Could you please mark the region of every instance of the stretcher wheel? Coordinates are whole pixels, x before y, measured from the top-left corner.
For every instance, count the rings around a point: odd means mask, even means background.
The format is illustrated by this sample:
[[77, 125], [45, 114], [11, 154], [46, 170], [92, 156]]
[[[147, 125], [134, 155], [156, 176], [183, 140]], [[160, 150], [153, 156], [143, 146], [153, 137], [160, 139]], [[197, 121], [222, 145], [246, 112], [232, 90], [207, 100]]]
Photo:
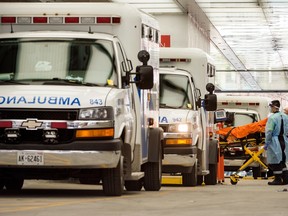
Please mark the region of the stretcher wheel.
[[235, 181], [231, 179], [230, 178], [230, 182], [232, 185], [236, 185], [238, 182], [239, 181]]
[[232, 185], [236, 185], [237, 184], [239, 180], [239, 176], [231, 175], [230, 178], [230, 182]]

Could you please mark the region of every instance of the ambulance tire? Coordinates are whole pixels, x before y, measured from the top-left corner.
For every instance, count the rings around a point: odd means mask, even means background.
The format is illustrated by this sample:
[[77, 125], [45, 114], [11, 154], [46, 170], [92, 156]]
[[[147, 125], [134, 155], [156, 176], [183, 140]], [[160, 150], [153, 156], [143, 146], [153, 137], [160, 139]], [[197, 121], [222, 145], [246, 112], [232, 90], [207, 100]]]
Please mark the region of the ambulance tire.
[[5, 184], [3, 179], [0, 179], [0, 190], [3, 190]]
[[159, 162], [163, 160], [160, 157], [160, 161], [158, 162], [148, 162], [142, 166], [144, 166], [144, 189], [147, 191], [159, 191], [161, 187], [162, 173], [162, 162]]
[[125, 187], [127, 191], [141, 191], [143, 185], [143, 181], [141, 178], [140, 180], [134, 181], [125, 181]]
[[150, 140], [152, 137], [159, 138], [158, 142], [157, 143], [159, 144], [157, 154], [155, 154], [153, 158], [155, 160], [143, 164], [142, 169], [144, 172], [144, 178], [143, 185], [145, 190], [148, 191], [158, 191], [161, 189], [162, 173], [162, 156], [161, 135], [160, 131], [156, 131], [155, 129], [153, 137], [150, 131], [151, 138], [150, 136]]
[[5, 186], [6, 190], [13, 191], [20, 191], [22, 188], [24, 183], [24, 179], [22, 178], [14, 178], [12, 179], [7, 179], [5, 182]]
[[210, 173], [204, 177], [205, 179], [205, 184], [208, 185], [216, 185], [217, 183], [217, 164], [209, 164], [209, 171]]
[[185, 186], [197, 186], [197, 163], [196, 161], [193, 167], [192, 166], [192, 171], [189, 173], [182, 173], [182, 185]]
[[123, 192], [124, 188], [124, 183], [123, 164], [123, 157], [121, 157], [118, 164], [116, 168], [112, 168], [106, 169], [103, 170], [102, 183], [103, 190], [105, 195], [110, 196], [121, 196]]

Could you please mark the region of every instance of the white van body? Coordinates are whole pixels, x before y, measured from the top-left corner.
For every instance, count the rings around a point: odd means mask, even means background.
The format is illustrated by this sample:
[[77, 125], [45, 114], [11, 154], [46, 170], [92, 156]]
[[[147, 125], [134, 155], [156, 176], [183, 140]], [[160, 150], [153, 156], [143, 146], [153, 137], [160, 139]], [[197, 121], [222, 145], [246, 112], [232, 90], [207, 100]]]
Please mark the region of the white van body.
[[[125, 184], [126, 190], [141, 190], [142, 184], [146, 190], [159, 190], [161, 186], [161, 147], [162, 131], [158, 124], [159, 107], [158, 103], [159, 31], [158, 21], [128, 4], [114, 3], [15, 3], [0, 3], [0, 64], [0, 111], [1, 115], [0, 124], [0, 171], [0, 189], [21, 189], [24, 179], [49, 179], [78, 178], [84, 182], [97, 182], [102, 181], [104, 193], [108, 195], [121, 195]], [[140, 50], [146, 50], [150, 55], [149, 64], [154, 68], [153, 88], [141, 90], [136, 82], [135, 69], [140, 75], [141, 68], [136, 66], [141, 64], [137, 57]]]
[[217, 140], [213, 140], [208, 136], [214, 121], [213, 112], [205, 111], [203, 106], [199, 106], [199, 98], [207, 92], [206, 87], [207, 83], [212, 80], [215, 73], [215, 69], [211, 58], [202, 50], [195, 48], [172, 48], [160, 48], [160, 116], [159, 121], [160, 125], [164, 130], [164, 146], [163, 173], [181, 173], [183, 185], [194, 186], [198, 183], [202, 183], [202, 177], [205, 176], [205, 184], [216, 184], [217, 172]]

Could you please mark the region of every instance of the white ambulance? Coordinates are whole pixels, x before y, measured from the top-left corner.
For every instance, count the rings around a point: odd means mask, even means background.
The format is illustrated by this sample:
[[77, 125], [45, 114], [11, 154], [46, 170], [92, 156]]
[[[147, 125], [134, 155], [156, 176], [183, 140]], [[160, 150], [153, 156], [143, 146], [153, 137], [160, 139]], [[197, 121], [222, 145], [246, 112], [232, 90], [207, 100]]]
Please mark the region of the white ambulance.
[[[271, 99], [267, 97], [257, 96], [231, 95], [228, 95], [219, 93], [217, 96], [217, 109], [224, 109], [228, 114], [225, 126], [233, 127], [242, 126], [248, 124], [257, 122], [264, 119], [268, 117], [269, 113], [269, 103]], [[244, 164], [247, 159], [248, 155], [243, 150], [242, 146], [234, 146], [232, 147], [227, 146], [224, 150], [224, 170], [229, 173], [235, 171]], [[252, 171], [254, 179], [255, 178], [267, 175], [267, 170], [262, 167], [258, 162], [252, 162], [245, 171]], [[265, 153], [262, 155], [260, 155], [260, 159], [264, 162], [266, 162], [266, 155]], [[258, 145], [257, 149], [261, 147]]]
[[123, 189], [140, 191], [143, 185], [145, 190], [156, 191], [161, 189], [162, 138], [164, 133], [158, 125], [158, 101], [159, 33], [158, 22], [152, 17], [139, 11], [130, 5], [118, 3], [10, 3], [0, 3], [0, 155], [0, 189], [17, 190], [22, 188], [24, 179], [61, 179], [78, 178], [83, 182], [101, 182], [106, 195], [119, 196], [123, 194]]
[[203, 183], [203, 175], [205, 184], [217, 184], [217, 163], [218, 141], [208, 134], [213, 133], [214, 115], [216, 108], [216, 95], [213, 94], [214, 85], [208, 81], [213, 80], [215, 73], [215, 67], [212, 60], [206, 53], [199, 49], [195, 48], [178, 48], [160, 48], [160, 89], [159, 93], [160, 105], [160, 113], [159, 124], [164, 130], [164, 155], [162, 172], [175, 175], [181, 174], [182, 178], [182, 184], [186, 186], [194, 186]]

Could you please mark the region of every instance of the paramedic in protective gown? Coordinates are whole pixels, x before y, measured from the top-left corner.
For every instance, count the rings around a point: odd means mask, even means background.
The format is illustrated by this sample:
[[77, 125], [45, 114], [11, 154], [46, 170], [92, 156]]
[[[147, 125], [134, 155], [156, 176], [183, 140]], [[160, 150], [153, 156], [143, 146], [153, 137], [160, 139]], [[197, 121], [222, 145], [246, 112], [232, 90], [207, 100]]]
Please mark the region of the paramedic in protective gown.
[[273, 100], [269, 105], [272, 115], [270, 115], [266, 124], [265, 131], [265, 143], [264, 148], [267, 152], [267, 159], [268, 165], [273, 172], [273, 174], [275, 177], [273, 181], [267, 183], [270, 185], [277, 185], [288, 184], [288, 173], [287, 169], [288, 149], [288, 115], [279, 111], [280, 107], [280, 102], [277, 100]]

